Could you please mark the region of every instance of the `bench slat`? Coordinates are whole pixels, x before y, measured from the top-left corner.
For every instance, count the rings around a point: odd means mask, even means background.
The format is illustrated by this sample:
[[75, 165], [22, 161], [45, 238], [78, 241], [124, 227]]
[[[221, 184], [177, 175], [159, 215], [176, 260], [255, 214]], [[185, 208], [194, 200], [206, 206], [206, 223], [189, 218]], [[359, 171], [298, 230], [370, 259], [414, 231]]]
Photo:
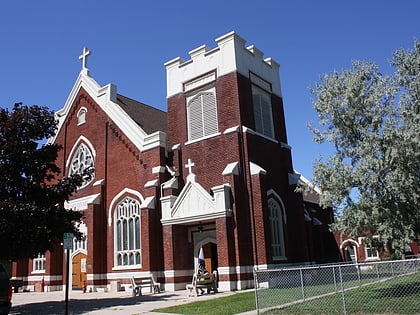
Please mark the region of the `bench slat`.
[[210, 293], [212, 290], [215, 294], [216, 293], [218, 292], [217, 287], [217, 275], [216, 273], [212, 274], [200, 274], [198, 277], [197, 273], [194, 273], [192, 283], [187, 285], [186, 288], [189, 292], [189, 296], [197, 296], [198, 294], [198, 290], [200, 290], [202, 295], [204, 293], [203, 289], [207, 289], [207, 293]]
[[133, 287], [133, 291], [132, 295], [135, 296], [140, 296], [142, 295], [141, 288], [146, 287], [150, 287], [150, 293], [160, 293], [160, 283], [155, 282], [153, 276], [147, 277], [135, 278], [134, 275], [131, 279], [132, 287]]

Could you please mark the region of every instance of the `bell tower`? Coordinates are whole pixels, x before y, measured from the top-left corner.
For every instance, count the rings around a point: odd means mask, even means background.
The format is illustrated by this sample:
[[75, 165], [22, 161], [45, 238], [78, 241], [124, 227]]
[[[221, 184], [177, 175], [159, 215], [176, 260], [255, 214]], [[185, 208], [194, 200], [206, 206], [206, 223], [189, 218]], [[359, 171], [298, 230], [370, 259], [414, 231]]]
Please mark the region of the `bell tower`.
[[[245, 40], [235, 33], [231, 32], [216, 39], [217, 47], [212, 49], [203, 45], [189, 52], [190, 59], [186, 61], [179, 57], [165, 63], [167, 75], [168, 126], [168, 147], [173, 166], [179, 173], [179, 196], [183, 199], [182, 208], [178, 196], [162, 197], [163, 223], [168, 235], [173, 235], [175, 230], [191, 240], [191, 252], [196, 246], [194, 236], [199, 227], [214, 238], [217, 246], [217, 269], [220, 275], [220, 285], [226, 289], [240, 289], [252, 286], [252, 267], [286, 262], [306, 260], [302, 196], [294, 192], [295, 183], [290, 148], [287, 143], [279, 70], [279, 64], [271, 58], [263, 58], [264, 53], [253, 45], [245, 47]], [[198, 204], [210, 198], [218, 198], [217, 187], [223, 187], [223, 216], [205, 216], [209, 208]], [[204, 197], [194, 203], [187, 204], [185, 200], [193, 200], [186, 190], [189, 186], [198, 187]], [[174, 209], [181, 209], [184, 214], [195, 213], [195, 218], [171, 218]], [[184, 165], [194, 160], [194, 183], [188, 179], [188, 172]], [[179, 266], [175, 259], [174, 266], [165, 267], [172, 270], [191, 267], [188, 262], [179, 260]], [[275, 219], [270, 215], [270, 207], [275, 208], [279, 217]], [[236, 273], [243, 267], [250, 277]], [[291, 239], [295, 240], [293, 246], [287, 243]], [[287, 227], [287, 222], [293, 222], [294, 226]], [[297, 246], [299, 251], [293, 250]]]

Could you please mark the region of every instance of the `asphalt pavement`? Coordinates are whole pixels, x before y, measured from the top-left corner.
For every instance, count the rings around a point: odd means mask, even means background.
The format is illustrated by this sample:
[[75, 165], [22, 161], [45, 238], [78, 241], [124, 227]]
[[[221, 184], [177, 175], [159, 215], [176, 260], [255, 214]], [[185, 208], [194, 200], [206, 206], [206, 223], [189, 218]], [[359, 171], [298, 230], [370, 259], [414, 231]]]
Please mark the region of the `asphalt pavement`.
[[[160, 314], [152, 310], [197, 301], [221, 297], [231, 294], [230, 292], [221, 292], [214, 294], [204, 294], [197, 297], [189, 297], [185, 289], [180, 291], [155, 293], [157, 294], [145, 293], [139, 297], [132, 297], [131, 291], [113, 292], [103, 292], [83, 293], [80, 291], [70, 291], [67, 307], [68, 315], [115, 315]], [[65, 298], [65, 293], [61, 291], [53, 292], [29, 292], [13, 293], [12, 302], [12, 310], [10, 314], [15, 315], [46, 315], [65, 314], [66, 307]]]

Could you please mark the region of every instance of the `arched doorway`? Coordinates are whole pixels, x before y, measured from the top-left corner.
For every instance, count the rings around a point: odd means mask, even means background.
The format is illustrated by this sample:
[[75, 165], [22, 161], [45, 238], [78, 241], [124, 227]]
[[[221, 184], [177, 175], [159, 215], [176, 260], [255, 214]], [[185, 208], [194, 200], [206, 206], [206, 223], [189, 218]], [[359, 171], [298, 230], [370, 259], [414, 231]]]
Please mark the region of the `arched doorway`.
[[83, 282], [86, 281], [87, 277], [86, 263], [87, 255], [81, 252], [79, 252], [73, 256], [72, 263], [72, 289], [82, 289], [83, 285]]
[[217, 270], [218, 265], [217, 254], [217, 245], [214, 243], [208, 242], [210, 243], [207, 243], [202, 246], [204, 255], [205, 267], [208, 272], [211, 273], [216, 270]]
[[195, 260], [195, 270], [198, 266], [198, 257], [200, 252], [200, 248], [204, 249], [203, 250], [205, 266], [206, 270], [210, 273], [218, 269], [217, 244], [214, 231], [207, 231], [198, 234], [195, 240], [194, 252]]
[[342, 250], [343, 260], [346, 262], [357, 262], [358, 260], [358, 250], [359, 244], [355, 241], [351, 239], [348, 239], [341, 243], [340, 248], [341, 252]]

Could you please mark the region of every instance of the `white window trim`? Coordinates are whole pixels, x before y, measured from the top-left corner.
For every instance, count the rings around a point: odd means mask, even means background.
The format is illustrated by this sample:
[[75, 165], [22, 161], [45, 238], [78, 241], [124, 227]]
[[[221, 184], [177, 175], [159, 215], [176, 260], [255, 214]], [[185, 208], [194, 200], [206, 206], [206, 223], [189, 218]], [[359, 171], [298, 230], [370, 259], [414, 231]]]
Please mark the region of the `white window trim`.
[[[273, 253], [272, 259], [275, 260], [285, 260], [287, 259], [286, 255], [285, 238], [284, 232], [285, 234], [285, 224], [286, 220], [284, 215], [284, 211], [283, 204], [281, 200], [282, 199], [278, 200], [273, 196], [271, 196], [268, 200], [268, 204], [271, 201], [278, 205], [278, 213], [280, 216], [281, 220], [277, 220], [274, 222], [271, 217], [270, 215], [269, 218], [270, 228], [271, 240], [271, 246]], [[275, 224], [281, 223], [280, 229], [279, 233], [282, 233], [275, 237], [279, 239], [280, 243], [278, 244], [274, 244], [273, 241], [273, 233], [276, 233], [273, 229], [273, 223], [277, 223]], [[282, 250], [281, 255], [274, 255], [274, 251], [273, 247], [274, 245], [279, 246], [280, 244], [281, 252]], [[271, 211], [270, 209], [269, 207], [269, 211]]]
[[214, 82], [216, 79], [216, 74], [214, 71], [203, 76], [197, 78], [184, 84], [184, 92], [188, 92], [189, 91], [208, 84]]
[[365, 260], [378, 260], [379, 258], [379, 253], [377, 249], [373, 247], [369, 247], [373, 250], [375, 250], [376, 254], [376, 256], [368, 256], [368, 247], [364, 246], [365, 254]]
[[193, 140], [185, 142], [185, 145], [187, 145], [202, 141], [208, 139], [216, 137], [222, 134], [219, 132], [211, 135], [206, 136]]
[[355, 247], [354, 254], [354, 261], [357, 262], [358, 262], [358, 258], [360, 243], [357, 241], [351, 238], [350, 238], [342, 241], [339, 247], [341, 253], [344, 255], [344, 251], [347, 247], [351, 245]]
[[[137, 268], [141, 268], [142, 266], [141, 261], [142, 263], [141, 230], [141, 207], [140, 209], [141, 204], [138, 199], [136, 199], [131, 196], [126, 196], [121, 199], [119, 203], [115, 205], [113, 217], [114, 219], [113, 227], [114, 231], [114, 263], [113, 270], [123, 270]], [[116, 217], [119, 205], [128, 199], [134, 200], [138, 204], [138, 208], [139, 226], [139, 248], [131, 249], [124, 250], [120, 251], [117, 250], [118, 246], [117, 239], [118, 241], [117, 224], [117, 219]], [[140, 263], [124, 265], [118, 265], [118, 257], [121, 252], [138, 252], [140, 256]], [[136, 238], [134, 235], [134, 239]]]
[[116, 206], [116, 203], [122, 199], [121, 197], [127, 194], [127, 196], [132, 195], [136, 197], [137, 198], [131, 197], [134, 199], [138, 198], [139, 199], [141, 205], [144, 201], [144, 198], [141, 193], [135, 190], [126, 187], [117, 194], [112, 200], [108, 209], [108, 226], [111, 227], [114, 219], [113, 214], [113, 212]]
[[68, 168], [72, 160], [72, 158], [75, 152], [75, 150], [77, 150], [80, 144], [83, 143], [88, 147], [95, 161], [96, 159], [96, 151], [93, 145], [86, 137], [82, 136], [80, 136], [75, 143], [72, 148], [70, 152], [66, 161], [66, 168]]
[[[372, 246], [368, 247], [368, 244], [367, 244], [363, 241], [367, 238], [365, 237], [359, 237], [359, 239], [358, 240], [361, 245], [363, 245], [365, 256], [365, 260], [367, 261], [374, 260], [378, 260], [379, 258], [379, 251], [375, 248]], [[368, 248], [374, 249], [376, 252], [376, 256], [368, 256]], [[371, 237], [379, 240], [379, 235], [375, 235]]]
[[[75, 162], [76, 158], [79, 158], [79, 153], [82, 148], [83, 148], [85, 152], [84, 156], [86, 160], [87, 154], [87, 152], [90, 156], [91, 160], [91, 165], [85, 165], [81, 172], [82, 174], [85, 170], [94, 168], [95, 164], [95, 159], [89, 147], [89, 146], [82, 142], [78, 144], [77, 148], [73, 151], [73, 155], [71, 156], [68, 173], [70, 175], [77, 174], [80, 172], [78, 171], [73, 171], [73, 163]], [[91, 177], [83, 178], [83, 182], [79, 189], [81, 189], [89, 185], [95, 178], [95, 172], [94, 172], [89, 176]], [[80, 161], [79, 159], [79, 163], [87, 162], [86, 161]]]
[[[269, 139], [275, 139], [275, 134], [274, 121], [272, 109], [271, 97], [269, 93], [255, 85], [252, 85], [252, 108], [254, 115], [255, 132], [259, 135], [260, 135]], [[257, 130], [257, 126], [255, 114], [255, 108], [256, 104], [254, 104], [254, 96], [257, 95], [261, 97], [262, 98], [267, 98], [269, 117], [269, 123], [268, 121], [269, 126], [268, 126], [272, 133], [269, 135], [267, 135]], [[263, 127], [267, 125], [262, 125], [263, 129], [267, 129]], [[261, 121], [262, 124], [265, 121]], [[261, 107], [260, 103], [258, 105]]]
[[[186, 143], [189, 144], [199, 141], [200, 141], [213, 137], [220, 135], [218, 116], [216, 91], [215, 87], [212, 87], [212, 88], [200, 90], [186, 98], [186, 102], [187, 122], [187, 135], [188, 139]], [[199, 137], [195, 139], [191, 139], [191, 134], [190, 115], [190, 111], [189, 107], [190, 105], [190, 101], [197, 97], [199, 94], [210, 93], [213, 95], [215, 104], [215, 119], [217, 130], [216, 132]], [[206, 121], [203, 117], [202, 122]], [[203, 111], [201, 111], [201, 115], [203, 115]], [[204, 122], [202, 128], [204, 128]]]
[[[87, 110], [85, 107], [81, 107], [77, 113], [77, 122], [78, 120], [77, 126], [78, 126], [82, 125], [86, 123], [86, 115], [88, 111]], [[82, 115], [84, 115], [83, 120], [80, 119], [82, 119]]]
[[[45, 254], [38, 254], [38, 256], [34, 258], [33, 257], [32, 266], [32, 274], [36, 274], [45, 273], [46, 269], [46, 258]], [[42, 269], [36, 269], [37, 264], [41, 264], [45, 267]]]

